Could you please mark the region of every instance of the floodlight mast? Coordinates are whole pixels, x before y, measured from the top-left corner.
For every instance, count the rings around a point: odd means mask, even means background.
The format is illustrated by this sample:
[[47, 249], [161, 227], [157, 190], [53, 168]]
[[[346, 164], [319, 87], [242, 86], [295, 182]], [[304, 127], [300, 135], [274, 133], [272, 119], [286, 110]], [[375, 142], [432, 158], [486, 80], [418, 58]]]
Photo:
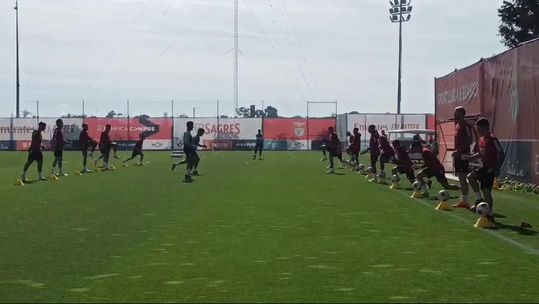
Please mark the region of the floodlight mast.
[[16, 12], [16, 118], [20, 118], [20, 86], [19, 67], [19, 19], [18, 21], [19, 14], [18, 1], [16, 0], [15, 6], [14, 8]]
[[402, 91], [401, 87], [402, 71], [402, 23], [410, 20], [411, 18], [412, 7], [411, 4], [412, 0], [395, 0], [389, 1], [391, 8], [389, 9], [390, 15], [390, 21], [393, 23], [399, 23], [399, 42], [398, 77], [398, 82], [397, 105], [397, 114], [401, 114], [401, 109]]

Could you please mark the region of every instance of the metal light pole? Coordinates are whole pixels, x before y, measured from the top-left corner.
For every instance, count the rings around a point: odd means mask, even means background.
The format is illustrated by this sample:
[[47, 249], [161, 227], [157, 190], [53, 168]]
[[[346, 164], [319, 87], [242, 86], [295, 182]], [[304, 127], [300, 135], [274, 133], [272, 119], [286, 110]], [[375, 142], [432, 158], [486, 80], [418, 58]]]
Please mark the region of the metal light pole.
[[401, 114], [401, 100], [402, 92], [401, 88], [402, 70], [402, 23], [410, 20], [411, 18], [412, 7], [411, 4], [412, 0], [394, 0], [389, 2], [391, 6], [389, 10], [390, 14], [390, 21], [393, 23], [399, 23], [399, 51], [398, 74], [398, 83], [397, 106], [397, 114]]
[[18, 23], [19, 25], [18, 18], [18, 1], [16, 0], [16, 3], [14, 8], [16, 11], [16, 118], [20, 118], [20, 87], [19, 68], [19, 30]]

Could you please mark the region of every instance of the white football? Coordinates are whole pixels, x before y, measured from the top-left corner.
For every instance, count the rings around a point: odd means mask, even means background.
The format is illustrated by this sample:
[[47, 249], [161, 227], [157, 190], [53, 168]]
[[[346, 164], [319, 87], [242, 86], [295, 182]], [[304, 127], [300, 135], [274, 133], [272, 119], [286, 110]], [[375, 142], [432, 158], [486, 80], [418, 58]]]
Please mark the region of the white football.
[[450, 196], [449, 192], [445, 190], [440, 190], [442, 191], [439, 191], [438, 195], [438, 199], [441, 201], [445, 202], [449, 200]]
[[393, 183], [397, 183], [400, 182], [400, 178], [399, 176], [395, 174], [396, 175], [393, 175], [391, 180], [392, 180]]
[[357, 168], [359, 170], [357, 171], [363, 172], [365, 170], [365, 166], [363, 164], [359, 164]]
[[487, 202], [482, 202], [478, 204], [476, 208], [476, 213], [480, 216], [484, 217], [488, 215], [490, 211], [490, 207]]
[[384, 171], [380, 171], [378, 174], [378, 176], [381, 180], [382, 179], [386, 178], [386, 173]]
[[372, 167], [368, 167], [367, 169], [368, 173], [374, 173], [374, 171]]
[[417, 192], [419, 192], [421, 189], [421, 183], [419, 181], [415, 181], [412, 186], [413, 186], [413, 190]]

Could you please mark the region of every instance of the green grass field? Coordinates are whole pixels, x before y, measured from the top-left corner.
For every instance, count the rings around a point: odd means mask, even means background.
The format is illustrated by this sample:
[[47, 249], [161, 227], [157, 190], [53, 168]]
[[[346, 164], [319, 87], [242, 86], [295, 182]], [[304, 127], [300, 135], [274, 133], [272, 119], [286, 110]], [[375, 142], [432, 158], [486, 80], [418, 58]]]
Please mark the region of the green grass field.
[[[56, 181], [38, 182], [21, 187], [12, 186], [26, 159], [26, 153], [2, 152], [0, 159], [0, 302], [338, 302], [514, 302], [539, 302], [539, 236], [536, 228], [539, 224], [539, 196], [520, 193], [496, 192], [495, 211], [501, 215], [497, 230], [484, 230], [472, 228], [477, 216], [466, 210], [443, 212], [434, 210], [434, 199], [416, 200], [410, 198], [411, 190], [389, 190], [387, 186], [368, 183], [363, 176], [344, 170], [339, 170], [340, 175], [324, 175], [326, 163], [319, 163], [319, 152], [269, 152], [263, 161], [251, 161], [249, 152], [202, 152], [201, 175], [193, 184], [182, 184], [183, 170], [171, 174], [169, 153], [147, 153], [148, 166], [123, 168], [117, 162], [115, 171], [66, 177]], [[80, 168], [80, 155], [74, 152], [67, 153], [64, 166], [69, 174]], [[534, 228], [526, 230], [518, 229], [521, 221], [532, 223]], [[46, 154], [46, 174], [50, 168], [53, 156]], [[35, 165], [28, 171], [31, 179], [37, 176]]]

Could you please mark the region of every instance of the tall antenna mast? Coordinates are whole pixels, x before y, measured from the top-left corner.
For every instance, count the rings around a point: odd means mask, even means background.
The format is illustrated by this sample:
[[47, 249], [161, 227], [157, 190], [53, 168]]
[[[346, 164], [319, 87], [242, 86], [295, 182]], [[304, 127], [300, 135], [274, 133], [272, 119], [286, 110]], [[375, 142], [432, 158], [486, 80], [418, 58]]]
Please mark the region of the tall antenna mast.
[[238, 40], [239, 36], [238, 29], [239, 20], [238, 7], [238, 0], [235, 0], [234, 5], [234, 116], [238, 115], [237, 114], [238, 106], [238, 54], [239, 50], [238, 45]]
[[18, 1], [16, 0], [16, 3], [14, 8], [16, 11], [16, 118], [20, 117], [20, 88], [19, 69], [19, 33], [18, 22], [19, 24], [18, 17]]

